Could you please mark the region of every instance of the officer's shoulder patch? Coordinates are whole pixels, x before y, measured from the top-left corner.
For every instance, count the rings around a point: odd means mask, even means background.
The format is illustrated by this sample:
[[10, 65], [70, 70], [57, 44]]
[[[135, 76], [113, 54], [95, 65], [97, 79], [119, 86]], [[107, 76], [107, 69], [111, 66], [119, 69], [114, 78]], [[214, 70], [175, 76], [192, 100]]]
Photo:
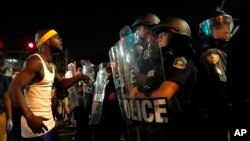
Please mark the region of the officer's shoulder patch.
[[175, 68], [184, 69], [186, 68], [187, 60], [183, 57], [177, 57], [179, 58], [175, 58], [173, 65]]
[[212, 53], [213, 54], [209, 54], [206, 58], [207, 61], [212, 64], [216, 64], [219, 60], [220, 58], [218, 54]]
[[155, 70], [150, 70], [147, 75], [147, 77], [153, 77], [155, 73]]

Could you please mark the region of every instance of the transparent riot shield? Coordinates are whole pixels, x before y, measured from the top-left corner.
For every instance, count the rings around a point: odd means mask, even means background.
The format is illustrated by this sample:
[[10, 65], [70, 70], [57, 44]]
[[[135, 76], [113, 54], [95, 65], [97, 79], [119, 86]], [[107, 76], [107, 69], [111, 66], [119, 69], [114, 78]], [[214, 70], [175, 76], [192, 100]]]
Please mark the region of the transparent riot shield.
[[139, 37], [137, 33], [132, 33], [119, 40], [116, 45], [109, 51], [116, 50], [116, 59], [109, 59], [117, 63], [118, 68], [113, 68], [118, 70], [118, 74], [121, 79], [124, 83], [123, 92], [122, 96], [120, 97], [122, 102], [122, 109], [125, 113], [124, 118], [126, 119], [128, 140], [135, 141], [162, 141], [167, 140], [165, 132], [167, 132], [168, 116], [168, 102], [166, 98], [155, 98], [151, 97], [152, 93], [158, 89], [161, 85], [164, 80], [164, 73], [162, 59], [160, 50], [157, 45], [153, 33], [144, 38]]
[[106, 71], [105, 65], [106, 64], [103, 63], [99, 64], [99, 71], [97, 73], [96, 80], [94, 86], [94, 95], [93, 99], [91, 112], [90, 117], [90, 123], [91, 125], [95, 125], [99, 123], [101, 119], [102, 113], [103, 105], [105, 94], [105, 89], [108, 82], [107, 80], [108, 76], [107, 72]]
[[[115, 84], [116, 92], [119, 102], [121, 110], [122, 116], [124, 116], [123, 110], [122, 109], [123, 105], [121, 99], [122, 101], [122, 97], [125, 97], [124, 92], [124, 78], [123, 76], [119, 76], [119, 71], [120, 73], [124, 71], [123, 68], [125, 68], [120, 66], [124, 63], [119, 63], [120, 67], [118, 67], [118, 59], [121, 60], [123, 56], [117, 56], [117, 52], [119, 52], [120, 51], [116, 45], [115, 45], [110, 48], [109, 53], [110, 62], [113, 76], [114, 84]], [[119, 36], [122, 41], [127, 35], [128, 35], [132, 33], [132, 32], [131, 28], [127, 25], [126, 25], [122, 27], [119, 33]]]
[[118, 63], [116, 49], [118, 47], [114, 46], [109, 50], [109, 54], [110, 62], [113, 76], [114, 80], [113, 78], [114, 84], [115, 84], [116, 92], [118, 99], [120, 107], [121, 112], [123, 117], [124, 117], [124, 110], [121, 109], [124, 109], [122, 102], [122, 97], [126, 96], [124, 94], [123, 88], [124, 90], [124, 80], [123, 82], [122, 77], [119, 76]]
[[82, 67], [82, 73], [90, 78], [89, 83], [89, 84], [93, 84], [94, 82], [95, 73], [94, 68], [94, 64], [90, 63], [91, 62], [87, 62], [83, 64]]
[[95, 73], [94, 66], [93, 64], [89, 62], [85, 62], [82, 66], [82, 74], [83, 74], [89, 77], [89, 83], [87, 84], [83, 82], [82, 81], [83, 85], [82, 83], [83, 91], [82, 91], [83, 93], [83, 104], [84, 108], [87, 113], [90, 113], [93, 99], [94, 91], [94, 85]]
[[[67, 89], [68, 93], [69, 102], [71, 107], [72, 110], [73, 108], [78, 106], [78, 93], [76, 85], [73, 85], [73, 86]], [[67, 67], [68, 70], [67, 71], [65, 74], [65, 78], [72, 78], [74, 75], [75, 69], [75, 65], [73, 63], [69, 63]]]

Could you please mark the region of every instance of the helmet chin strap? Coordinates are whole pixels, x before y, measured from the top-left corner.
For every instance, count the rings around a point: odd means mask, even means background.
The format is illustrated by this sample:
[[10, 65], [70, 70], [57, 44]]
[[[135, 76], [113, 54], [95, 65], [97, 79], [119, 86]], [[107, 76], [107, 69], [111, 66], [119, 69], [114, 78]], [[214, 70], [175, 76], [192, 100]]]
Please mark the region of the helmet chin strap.
[[236, 26], [233, 30], [231, 34], [231, 37], [233, 37], [238, 30], [239, 30], [240, 26], [239, 24], [238, 26]]

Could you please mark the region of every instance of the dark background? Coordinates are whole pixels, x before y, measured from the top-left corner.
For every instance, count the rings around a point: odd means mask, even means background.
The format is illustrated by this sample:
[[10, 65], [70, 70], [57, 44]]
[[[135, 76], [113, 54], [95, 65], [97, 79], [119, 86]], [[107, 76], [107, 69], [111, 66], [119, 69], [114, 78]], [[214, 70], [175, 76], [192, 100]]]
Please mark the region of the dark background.
[[177, 16], [187, 21], [192, 29], [193, 38], [198, 41], [197, 32], [198, 34], [198, 25], [203, 19], [206, 14], [223, 5], [223, 10], [237, 19], [243, 14], [246, 7], [247, 0], [198, 0], [164, 0], [160, 1], [156, 0], [138, 1], [86, 1], [75, 0], [59, 1], [41, 1], [37, 0], [32, 2], [14, 1], [2, 1], [0, 5], [0, 38], [3, 52], [25, 51], [25, 44], [29, 41], [33, 41], [35, 33], [38, 29], [45, 28], [53, 28], [58, 31], [59, 34], [63, 40], [63, 45], [66, 50], [68, 48], [69, 56], [79, 60], [80, 58], [87, 59], [96, 64], [107, 60], [110, 47], [114, 45], [119, 40], [119, 30], [125, 25], [131, 25], [137, 16], [148, 11], [154, 13], [162, 19], [172, 16]]

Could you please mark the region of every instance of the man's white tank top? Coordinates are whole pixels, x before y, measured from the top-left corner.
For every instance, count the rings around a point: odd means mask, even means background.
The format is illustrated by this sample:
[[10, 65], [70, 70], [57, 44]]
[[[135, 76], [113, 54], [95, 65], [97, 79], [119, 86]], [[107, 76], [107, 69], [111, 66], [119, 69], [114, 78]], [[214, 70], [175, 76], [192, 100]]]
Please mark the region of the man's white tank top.
[[51, 104], [52, 94], [52, 86], [54, 81], [55, 75], [55, 71], [54, 66], [52, 73], [49, 71], [44, 61], [39, 54], [33, 54], [40, 58], [43, 66], [44, 76], [44, 77], [41, 81], [28, 86], [24, 91], [26, 102], [28, 106], [31, 110], [35, 116], [40, 116], [48, 119], [50, 120], [44, 121], [43, 121], [45, 125], [48, 129], [49, 130], [44, 133], [36, 134], [34, 134], [27, 124], [26, 118], [22, 116], [21, 119], [21, 133], [22, 137], [26, 138], [37, 137], [45, 134], [55, 127], [55, 123], [52, 112], [52, 107], [51, 109], [52, 103]]

